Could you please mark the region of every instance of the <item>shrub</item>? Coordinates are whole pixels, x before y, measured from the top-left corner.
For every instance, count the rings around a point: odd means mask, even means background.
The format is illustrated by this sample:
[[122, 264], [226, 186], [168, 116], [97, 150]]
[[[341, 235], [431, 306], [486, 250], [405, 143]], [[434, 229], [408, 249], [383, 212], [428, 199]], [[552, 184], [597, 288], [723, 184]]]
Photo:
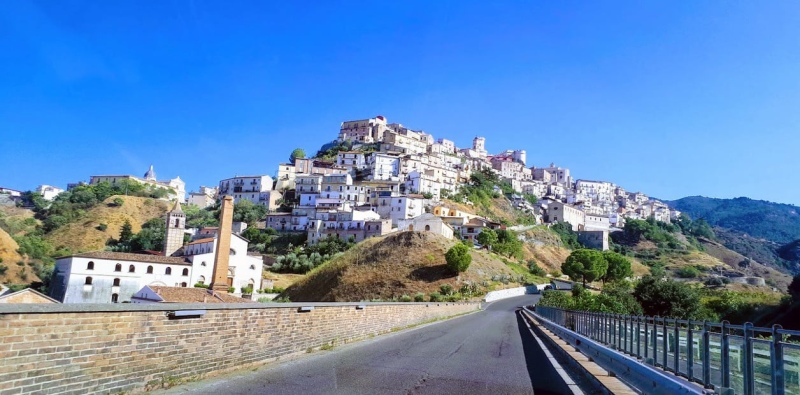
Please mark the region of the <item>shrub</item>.
[[228, 293], [234, 293], [235, 291], [235, 287], [232, 286], [228, 288]]
[[460, 295], [456, 294], [454, 294], [449, 296], [445, 299], [449, 302], [457, 302], [461, 299]]
[[267, 303], [271, 302], [270, 298], [266, 297], [259, 297], [257, 300], [258, 303]]
[[470, 248], [463, 244], [457, 244], [452, 247], [446, 252], [445, 257], [448, 268], [457, 273], [463, 272], [467, 270], [471, 262], [472, 258], [469, 252]]
[[108, 226], [107, 224], [103, 223], [102, 223], [98, 225], [96, 229], [100, 231], [104, 231], [107, 230]]
[[405, 295], [405, 294], [401, 296], [399, 300], [401, 302], [411, 302], [412, 300], [412, 299], [409, 295]]
[[8, 268], [6, 265], [4, 265], [0, 264], [0, 275], [1, 275], [5, 274]]
[[430, 302], [439, 302], [443, 301], [444, 298], [443, 297], [440, 293], [436, 292], [434, 292], [429, 294], [429, 298]]
[[444, 284], [440, 286], [440, 290], [442, 295], [451, 295], [453, 291], [453, 287], [451, 285], [447, 284]]
[[124, 202], [125, 201], [121, 198], [117, 197], [118, 198], [113, 199], [113, 205], [117, 207], [119, 207], [123, 206]]
[[536, 276], [542, 277], [546, 277], [546, 271], [537, 265], [535, 261], [531, 260], [528, 263], [530, 273]]
[[700, 271], [695, 267], [691, 266], [685, 266], [681, 268], [675, 273], [680, 277], [683, 278], [695, 278], [699, 276], [700, 275]]
[[201, 283], [197, 283], [193, 285], [195, 286], [193, 287], [198, 288], [202, 288], [206, 289], [209, 288], [209, 285]]
[[250, 286], [246, 286], [248, 287], [241, 287], [241, 290], [242, 294], [252, 294], [253, 290], [254, 289]]
[[23, 261], [17, 261], [16, 265], [17, 263], [17, 267], [18, 266], [22, 267], [25, 266], [25, 262]]
[[414, 295], [414, 302], [424, 302], [424, 294], [420, 292], [419, 292]]

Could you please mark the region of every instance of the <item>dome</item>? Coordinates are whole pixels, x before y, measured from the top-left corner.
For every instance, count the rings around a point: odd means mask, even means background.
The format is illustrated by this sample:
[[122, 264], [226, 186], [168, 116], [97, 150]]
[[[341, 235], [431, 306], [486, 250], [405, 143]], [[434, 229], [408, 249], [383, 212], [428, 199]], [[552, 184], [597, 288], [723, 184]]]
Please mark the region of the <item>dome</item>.
[[156, 173], [154, 172], [154, 168], [152, 164], [151, 164], [148, 171], [144, 174], [144, 179], [147, 180], [157, 181]]

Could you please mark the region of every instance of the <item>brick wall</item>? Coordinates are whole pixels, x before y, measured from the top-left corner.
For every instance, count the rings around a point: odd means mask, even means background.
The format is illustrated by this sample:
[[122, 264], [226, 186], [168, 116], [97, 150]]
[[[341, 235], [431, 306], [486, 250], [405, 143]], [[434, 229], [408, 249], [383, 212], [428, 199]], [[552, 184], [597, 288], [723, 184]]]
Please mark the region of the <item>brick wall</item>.
[[[163, 384], [198, 379], [222, 372], [253, 367], [332, 342], [343, 344], [410, 325], [476, 310], [479, 305], [468, 303], [325, 303], [310, 304], [289, 303], [285, 304], [209, 305], [188, 304], [116, 305], [0, 305], [0, 394], [25, 394], [29, 393], [70, 394], [135, 392], [157, 387]], [[168, 318], [167, 311], [205, 309], [206, 313], [200, 318]], [[303, 306], [314, 306], [311, 312], [298, 312]]]

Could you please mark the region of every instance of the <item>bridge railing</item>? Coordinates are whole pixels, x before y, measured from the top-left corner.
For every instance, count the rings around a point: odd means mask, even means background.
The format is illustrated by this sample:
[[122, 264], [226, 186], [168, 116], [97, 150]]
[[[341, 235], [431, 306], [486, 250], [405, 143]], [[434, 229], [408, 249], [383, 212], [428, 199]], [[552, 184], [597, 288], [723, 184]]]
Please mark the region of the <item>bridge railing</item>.
[[751, 323], [732, 325], [727, 321], [713, 322], [684, 320], [660, 317], [618, 315], [614, 314], [566, 310], [536, 305], [535, 312], [541, 317], [604, 345], [709, 388], [730, 388], [736, 394], [800, 394], [800, 331], [787, 330], [776, 324], [771, 328], [756, 327]]

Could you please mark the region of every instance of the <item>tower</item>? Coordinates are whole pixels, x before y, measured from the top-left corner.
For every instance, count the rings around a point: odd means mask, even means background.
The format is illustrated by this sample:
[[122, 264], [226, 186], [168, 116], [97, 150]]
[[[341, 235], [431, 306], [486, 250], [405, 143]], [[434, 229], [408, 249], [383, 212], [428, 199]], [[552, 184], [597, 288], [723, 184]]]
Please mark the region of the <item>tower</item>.
[[485, 148], [485, 138], [483, 137], [475, 137], [473, 140], [473, 150], [477, 151], [480, 154], [484, 154], [487, 152]]
[[221, 204], [220, 223], [216, 244], [215, 259], [213, 268], [212, 281], [210, 287], [211, 291], [227, 293], [229, 287], [228, 280], [228, 275], [232, 227], [233, 207], [233, 196], [227, 195], [223, 197]]
[[179, 200], [176, 200], [172, 210], [167, 213], [166, 220], [164, 247], [165, 256], [171, 256], [179, 249], [183, 246], [184, 233], [185, 227], [185, 215], [180, 206]]

